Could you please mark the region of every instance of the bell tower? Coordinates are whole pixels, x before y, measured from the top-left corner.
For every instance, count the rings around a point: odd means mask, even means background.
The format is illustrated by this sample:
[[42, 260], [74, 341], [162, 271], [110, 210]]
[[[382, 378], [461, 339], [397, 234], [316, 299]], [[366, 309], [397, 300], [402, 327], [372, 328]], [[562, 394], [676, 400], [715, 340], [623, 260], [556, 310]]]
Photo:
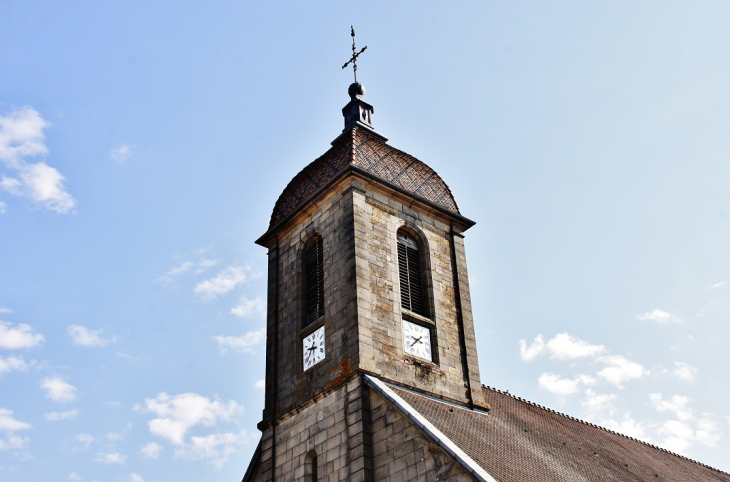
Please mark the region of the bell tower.
[[480, 383], [463, 237], [463, 233], [475, 223], [461, 215], [450, 189], [433, 169], [414, 157], [387, 144], [387, 138], [373, 129], [373, 106], [363, 100], [365, 88], [357, 82], [348, 87], [350, 101], [343, 109], [345, 127], [327, 152], [307, 166], [291, 180], [275, 204], [268, 230], [256, 242], [268, 249], [268, 288], [265, 410], [259, 427], [263, 432], [260, 463], [261, 480], [299, 480], [297, 467], [307, 468], [306, 460], [314, 460], [314, 467], [346, 458], [347, 462], [329, 480], [372, 480], [373, 464], [367, 390], [363, 375], [369, 375], [387, 383], [472, 408], [485, 407]]

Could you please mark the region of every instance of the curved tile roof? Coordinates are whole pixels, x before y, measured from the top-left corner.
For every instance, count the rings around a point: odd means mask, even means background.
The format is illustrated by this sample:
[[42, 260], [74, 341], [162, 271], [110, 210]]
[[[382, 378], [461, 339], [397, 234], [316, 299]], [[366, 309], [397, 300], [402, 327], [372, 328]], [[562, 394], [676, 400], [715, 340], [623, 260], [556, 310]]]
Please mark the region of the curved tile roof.
[[296, 175], [288, 184], [276, 202], [271, 218], [269, 228], [273, 227], [304, 204], [339, 174], [351, 166], [365, 171], [419, 198], [423, 199], [452, 213], [461, 214], [449, 188], [439, 175], [424, 163], [412, 156], [388, 145], [379, 137], [356, 125], [349, 131], [342, 135], [326, 153], [311, 163]]

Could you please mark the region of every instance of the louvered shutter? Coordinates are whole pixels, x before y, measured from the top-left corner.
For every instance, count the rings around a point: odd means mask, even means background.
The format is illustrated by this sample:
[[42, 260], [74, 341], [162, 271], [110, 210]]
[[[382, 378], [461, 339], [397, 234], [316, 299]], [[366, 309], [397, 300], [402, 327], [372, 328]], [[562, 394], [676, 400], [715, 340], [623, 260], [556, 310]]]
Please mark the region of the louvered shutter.
[[307, 324], [312, 323], [324, 315], [324, 287], [323, 264], [323, 242], [321, 237], [317, 237], [309, 246], [305, 254], [306, 292]]
[[401, 304], [403, 308], [425, 317], [422, 290], [423, 286], [419, 252], [418, 245], [414, 239], [402, 233], [398, 233], [398, 257], [401, 298]]

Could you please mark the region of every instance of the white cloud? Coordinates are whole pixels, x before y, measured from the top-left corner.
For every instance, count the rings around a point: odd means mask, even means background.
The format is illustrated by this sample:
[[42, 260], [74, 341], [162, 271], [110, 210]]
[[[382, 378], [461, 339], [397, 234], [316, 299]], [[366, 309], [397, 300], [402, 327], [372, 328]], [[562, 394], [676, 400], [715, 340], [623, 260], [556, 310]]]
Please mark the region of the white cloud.
[[0, 431], [11, 433], [20, 430], [25, 430], [31, 428], [31, 425], [13, 418], [13, 411], [8, 409], [0, 408]]
[[124, 144], [120, 144], [119, 146], [111, 150], [109, 154], [111, 160], [118, 164], [121, 164], [127, 161], [132, 156], [133, 152], [131, 146]]
[[[29, 438], [27, 437], [16, 436], [12, 434], [7, 434], [4, 438], [0, 438], [0, 451], [11, 450], [17, 450], [22, 449], [29, 443]], [[15, 457], [19, 456], [16, 452]]]
[[92, 460], [105, 464], [123, 464], [126, 460], [127, 456], [119, 453], [104, 453], [102, 452], [97, 454], [97, 457]]
[[224, 335], [212, 336], [211, 338], [217, 341], [219, 345], [220, 353], [225, 354], [230, 349], [242, 353], [253, 353], [253, 348], [264, 340], [266, 332], [266, 328], [262, 328], [259, 330], [250, 331], [241, 336], [222, 336]]
[[91, 444], [95, 441], [95, 438], [89, 434], [81, 433], [75, 435], [74, 438], [79, 442], [83, 444], [81, 447], [74, 447], [73, 451], [82, 450], [87, 450]]
[[55, 376], [57, 377], [49, 377], [42, 380], [40, 385], [42, 389], [46, 391], [47, 398], [59, 403], [71, 402], [77, 398], [77, 389], [72, 385], [63, 380], [61, 377]]
[[584, 357], [590, 357], [595, 356], [601, 353], [606, 349], [601, 345], [592, 345], [578, 338], [573, 337], [566, 333], [560, 333], [552, 339], [548, 341], [546, 345], [552, 357], [560, 360], [573, 359]]
[[153, 459], [157, 459], [164, 448], [160, 445], [154, 442], [150, 442], [140, 447], [140, 453], [145, 457]]
[[718, 288], [726, 285], [727, 283], [727, 281], [723, 281], [721, 282], [715, 283], [708, 286], [705, 288], [709, 290]]
[[653, 311], [644, 313], [644, 314], [635, 316], [638, 321], [653, 321], [659, 323], [681, 323], [682, 320], [678, 317], [667, 312], [658, 309], [654, 309]]
[[248, 435], [244, 430], [237, 434], [233, 433], [222, 433], [212, 434], [205, 436], [194, 436], [190, 438], [190, 443], [177, 448], [175, 456], [191, 460], [205, 460], [209, 461], [219, 469], [228, 459], [231, 454], [235, 453], [240, 446], [248, 442]]
[[[29, 365], [23, 358], [15, 355], [11, 355], [7, 358], [0, 357], [0, 375], [7, 373], [14, 370], [24, 370], [28, 369]], [[32, 361], [31, 364], [35, 364]]]
[[13, 313], [13, 310], [8, 308], [2, 307], [0, 307], [0, 314], [9, 314]]
[[145, 482], [143, 477], [140, 475], [135, 473], [131, 473], [129, 477], [129, 482]]
[[523, 361], [531, 361], [545, 351], [545, 345], [543, 335], [539, 334], [533, 341], [529, 347], [527, 345], [526, 340], [523, 339], [519, 340], [520, 352], [520, 356]]
[[674, 362], [675, 367], [671, 373], [676, 377], [682, 380], [689, 381], [693, 381], [694, 377], [697, 372], [697, 368], [685, 362]]
[[651, 438], [647, 435], [648, 425], [644, 422], [638, 421], [631, 418], [630, 414], [626, 414], [623, 420], [619, 421], [613, 420], [611, 419], [602, 421], [601, 425], [608, 429], [646, 442], [651, 443]]
[[264, 390], [265, 388], [265, 381], [264, 379], [260, 379], [255, 382], [254, 387], [255, 388], [260, 390]]
[[556, 374], [548, 373], [542, 373], [538, 379], [539, 387], [557, 395], [564, 396], [576, 393], [580, 390], [580, 385], [582, 384], [591, 385], [595, 383], [595, 378], [585, 375], [580, 375], [573, 379], [563, 378]]
[[667, 400], [664, 399], [661, 393], [651, 393], [649, 396], [652, 407], [660, 412], [668, 411], [672, 413], [680, 420], [684, 421], [691, 420], [694, 416], [692, 411], [688, 406], [690, 399], [687, 397], [678, 395], [674, 395], [671, 399]]
[[617, 355], [599, 357], [599, 360], [609, 366], [599, 371], [597, 375], [618, 387], [622, 389], [622, 383], [629, 380], [641, 378], [649, 373], [642, 365], [628, 360], [622, 356]]
[[0, 188], [14, 195], [28, 198], [44, 208], [65, 214], [76, 205], [76, 201], [65, 189], [63, 183], [65, 179], [56, 169], [49, 166], [42, 161], [36, 163], [28, 162], [26, 158], [48, 155], [48, 150], [44, 142], [43, 130], [50, 125], [31, 107], [23, 107], [4, 115], [0, 114], [0, 162], [13, 171], [19, 178], [2, 176]]
[[61, 421], [70, 419], [74, 418], [79, 414], [78, 410], [72, 410], [60, 412], [49, 412], [44, 414], [44, 418], [48, 421]]
[[107, 339], [101, 337], [102, 330], [92, 330], [88, 329], [82, 325], [71, 325], [67, 327], [67, 332], [71, 337], [74, 344], [80, 346], [91, 346], [102, 347], [108, 344], [116, 341], [116, 336], [112, 336], [111, 338]]
[[68, 477], [69, 480], [80, 481], [82, 481], [82, 479], [75, 471], [71, 473], [70, 473]]
[[40, 344], [44, 341], [43, 335], [36, 333], [28, 324], [18, 324], [14, 329], [10, 323], [0, 321], [0, 348], [9, 349], [17, 349], [30, 348]]
[[254, 276], [250, 276], [250, 267], [231, 266], [219, 272], [215, 277], [204, 280], [197, 284], [194, 289], [194, 293], [202, 300], [212, 300], [231, 291], [236, 287], [246, 282]]
[[664, 437], [660, 444], [667, 449], [680, 453], [687, 452], [695, 442], [714, 448], [721, 439], [722, 434], [717, 423], [706, 414], [699, 419], [693, 410], [689, 407], [690, 399], [684, 396], [676, 395], [667, 400], [659, 393], [651, 393], [650, 398], [651, 405], [659, 412], [671, 412], [678, 420], [668, 420], [657, 430], [658, 434]]
[[7, 205], [4, 201], [0, 200], [0, 214], [5, 214], [7, 210]]
[[243, 407], [234, 401], [230, 401], [226, 404], [216, 400], [212, 401], [208, 398], [194, 393], [183, 393], [171, 397], [165, 393], [160, 393], [155, 399], [145, 399], [144, 407], [138, 405], [134, 408], [138, 411], [153, 413], [156, 417], [148, 422], [149, 429], [152, 434], [168, 440], [173, 444], [182, 445], [189, 429], [197, 425], [212, 426], [221, 420], [229, 421], [243, 412]]
[[264, 314], [266, 305], [262, 297], [258, 297], [250, 301], [246, 296], [242, 296], [238, 305], [231, 309], [229, 313], [242, 318], [250, 317], [254, 315], [260, 316]]
[[585, 357], [594, 357], [604, 352], [606, 347], [599, 345], [593, 345], [567, 333], [560, 333], [546, 342], [541, 334], [537, 336], [529, 346], [524, 339], [519, 341], [521, 359], [529, 362], [545, 352], [549, 353], [551, 358], [561, 360], [570, 360]]
[[611, 415], [615, 412], [612, 402], [617, 399], [617, 395], [613, 394], [600, 394], [589, 388], [585, 392], [585, 398], [580, 402], [590, 414], [594, 415], [605, 412]]

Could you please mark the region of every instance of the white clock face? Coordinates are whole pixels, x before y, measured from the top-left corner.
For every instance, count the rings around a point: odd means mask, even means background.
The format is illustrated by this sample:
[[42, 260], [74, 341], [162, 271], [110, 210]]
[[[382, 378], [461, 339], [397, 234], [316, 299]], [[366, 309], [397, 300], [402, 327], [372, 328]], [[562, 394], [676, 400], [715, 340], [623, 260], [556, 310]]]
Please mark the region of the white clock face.
[[325, 336], [324, 325], [303, 339], [303, 362], [304, 372], [310, 368], [325, 358]]
[[430, 331], [428, 328], [403, 320], [404, 349], [406, 353], [431, 361], [432, 361]]

